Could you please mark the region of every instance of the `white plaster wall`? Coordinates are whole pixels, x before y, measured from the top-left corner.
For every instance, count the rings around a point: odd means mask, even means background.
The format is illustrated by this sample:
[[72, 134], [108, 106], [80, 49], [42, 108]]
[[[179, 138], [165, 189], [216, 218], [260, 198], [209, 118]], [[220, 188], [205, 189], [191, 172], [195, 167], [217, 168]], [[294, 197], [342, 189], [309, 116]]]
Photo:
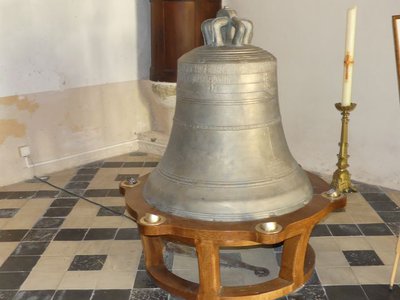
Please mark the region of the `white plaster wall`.
[[[0, 176], [0, 186], [30, 178], [34, 174], [39, 175], [75, 166], [79, 164], [138, 149], [137, 140], [138, 133], [151, 130], [151, 122], [147, 98], [152, 94], [150, 83], [147, 79], [150, 65], [150, 5], [148, 0], [1, 0], [0, 5], [0, 165], [2, 169]], [[23, 159], [19, 156], [18, 146], [30, 145], [32, 161], [38, 165], [34, 168], [27, 168]]]
[[237, 10], [240, 16], [251, 19], [255, 26], [253, 44], [268, 50], [278, 58], [278, 71], [280, 104], [286, 136], [291, 150], [298, 162], [308, 169], [332, 175], [335, 167], [340, 131], [340, 116], [333, 104], [341, 101], [346, 15], [346, 10], [356, 4], [358, 7], [354, 74], [353, 81], [353, 100], [359, 105], [351, 115], [350, 126], [350, 170], [352, 178], [400, 189], [400, 112], [391, 21], [391, 15], [400, 14], [400, 6], [397, 0], [376, 1], [372, 0], [342, 0], [330, 1], [308, 0], [252, 0], [248, 1], [234, 0], [226, 0], [225, 4]]
[[150, 61], [149, 44], [150, 35], [149, 16], [149, 0], [30, 0], [1, 0], [0, 8], [0, 96], [4, 96], [70, 88], [146, 78]]
[[[150, 81], [142, 80], [69, 89], [61, 91], [45, 92], [25, 95], [0, 98], [0, 165], [4, 171], [0, 173], [0, 184], [4, 185], [30, 178], [34, 175], [41, 175], [61, 170], [92, 161], [130, 152], [138, 149], [138, 134], [150, 130], [151, 119], [146, 99], [152, 94]], [[27, 168], [24, 161], [19, 155], [18, 148], [24, 145], [29, 145], [31, 152], [30, 163], [35, 167]]]

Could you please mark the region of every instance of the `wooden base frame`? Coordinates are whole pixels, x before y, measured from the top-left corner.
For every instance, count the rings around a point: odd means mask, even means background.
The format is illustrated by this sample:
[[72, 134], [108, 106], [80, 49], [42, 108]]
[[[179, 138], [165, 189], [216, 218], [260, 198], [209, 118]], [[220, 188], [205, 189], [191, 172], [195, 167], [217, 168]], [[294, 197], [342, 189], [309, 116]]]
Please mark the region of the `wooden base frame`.
[[[141, 177], [135, 186], [128, 187], [122, 182], [120, 186], [121, 193], [125, 195], [127, 208], [129, 212], [138, 222], [145, 255], [145, 259], [147, 271], [157, 284], [170, 293], [187, 299], [208, 300], [232, 299], [251, 300], [258, 300], [275, 299], [289, 293], [303, 285], [313, 273], [315, 260], [315, 254], [308, 242], [313, 227], [325, 216], [333, 210], [344, 207], [346, 203], [345, 197], [333, 200], [323, 197], [320, 193], [329, 189], [328, 184], [315, 175], [308, 174], [316, 193], [306, 206], [294, 212], [280, 216], [257, 220], [238, 222], [216, 222], [202, 221], [173, 216], [158, 210], [151, 206], [143, 199], [142, 192], [147, 176]], [[277, 278], [258, 284], [246, 286], [221, 286], [219, 251], [221, 247], [238, 247], [264, 245], [272, 245], [283, 242], [282, 258], [279, 275]], [[196, 248], [199, 268], [199, 284], [188, 281], [175, 275], [166, 268], [163, 258], [164, 239], [174, 242], [182, 243]], [[282, 226], [282, 231], [275, 233], [266, 233], [256, 229], [257, 225], [267, 222], [276, 222]], [[147, 212], [162, 217], [162, 221], [155, 225], [142, 220]]]

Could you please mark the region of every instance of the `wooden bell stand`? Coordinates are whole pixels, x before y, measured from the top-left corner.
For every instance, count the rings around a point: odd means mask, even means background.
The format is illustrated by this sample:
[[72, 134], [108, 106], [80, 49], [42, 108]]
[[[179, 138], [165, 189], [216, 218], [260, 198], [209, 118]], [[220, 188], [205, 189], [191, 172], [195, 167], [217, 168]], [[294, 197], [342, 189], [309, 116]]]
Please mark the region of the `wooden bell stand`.
[[[137, 220], [144, 249], [146, 267], [149, 274], [158, 285], [170, 293], [187, 299], [208, 300], [230, 299], [253, 300], [275, 299], [291, 292], [306, 283], [313, 273], [315, 260], [315, 254], [312, 248], [308, 243], [312, 229], [323, 217], [333, 210], [344, 207], [346, 203], [345, 196], [333, 201], [322, 196], [321, 193], [329, 189], [328, 184], [315, 175], [308, 174], [314, 189], [314, 195], [311, 201], [305, 206], [297, 211], [280, 216], [257, 220], [237, 222], [221, 222], [201, 221], [179, 217], [162, 212], [146, 203], [142, 195], [142, 189], [149, 175], [141, 177], [136, 185], [128, 185], [123, 181], [120, 186], [121, 192], [125, 197], [128, 212]], [[272, 245], [283, 242], [282, 260], [278, 277], [260, 284], [245, 286], [221, 286], [220, 262], [219, 251], [221, 247], [238, 247], [264, 245]], [[175, 275], [166, 268], [163, 258], [164, 240], [181, 243], [195, 247], [197, 252], [199, 271], [199, 284], [188, 281]], [[281, 230], [275, 233], [264, 231], [262, 225], [268, 222], [275, 222], [282, 226]], [[151, 221], [148, 214], [156, 218]]]

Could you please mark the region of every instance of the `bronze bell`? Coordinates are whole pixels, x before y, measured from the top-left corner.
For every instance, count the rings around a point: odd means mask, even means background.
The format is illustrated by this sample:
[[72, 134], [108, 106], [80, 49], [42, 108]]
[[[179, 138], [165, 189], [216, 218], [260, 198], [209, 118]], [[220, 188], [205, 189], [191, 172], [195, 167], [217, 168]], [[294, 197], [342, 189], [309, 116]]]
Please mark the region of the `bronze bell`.
[[144, 199], [159, 210], [175, 215], [187, 218], [214, 221], [239, 221], [259, 219], [289, 213], [302, 207], [310, 201], [313, 191], [310, 183], [305, 173], [292, 156], [288, 148], [282, 126], [277, 94], [277, 65], [275, 57], [263, 49], [250, 45], [253, 27], [250, 21], [237, 18], [235, 11], [226, 8], [219, 11], [217, 18], [204, 21], [202, 28], [205, 45], [192, 50], [181, 57], [178, 61], [177, 102], [171, 136], [164, 155], [156, 169], [151, 173], [144, 189]]

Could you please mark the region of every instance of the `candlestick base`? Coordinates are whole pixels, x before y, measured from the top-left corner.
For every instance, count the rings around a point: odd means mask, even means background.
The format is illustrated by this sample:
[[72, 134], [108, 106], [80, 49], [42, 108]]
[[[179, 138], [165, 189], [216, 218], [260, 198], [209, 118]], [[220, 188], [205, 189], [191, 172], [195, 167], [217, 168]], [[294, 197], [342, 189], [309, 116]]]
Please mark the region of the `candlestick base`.
[[342, 103], [336, 103], [335, 106], [337, 110], [341, 112], [342, 118], [340, 144], [339, 142], [340, 150], [338, 156], [337, 169], [334, 173], [332, 179], [331, 185], [330, 185], [333, 192], [326, 193], [328, 197], [335, 198], [339, 197], [340, 193], [346, 193], [357, 192], [357, 189], [352, 185], [350, 173], [347, 169], [349, 167], [348, 160], [348, 130], [349, 118], [350, 112], [354, 110], [356, 106], [355, 102], [345, 107]]
[[351, 177], [349, 171], [346, 169], [337, 169], [334, 173], [332, 178], [331, 187], [336, 191], [340, 193], [350, 193], [357, 192], [357, 190], [353, 185], [351, 182]]

